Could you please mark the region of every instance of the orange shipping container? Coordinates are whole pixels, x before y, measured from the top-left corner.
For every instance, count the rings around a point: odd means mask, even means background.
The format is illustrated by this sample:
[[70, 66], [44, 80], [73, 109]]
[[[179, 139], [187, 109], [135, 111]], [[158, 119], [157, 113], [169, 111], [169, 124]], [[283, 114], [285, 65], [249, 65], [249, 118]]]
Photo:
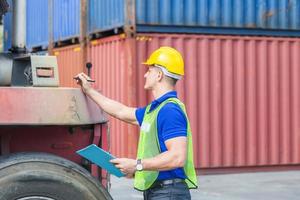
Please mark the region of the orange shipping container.
[[79, 45], [71, 45], [73, 46], [69, 46], [60, 48], [55, 48], [53, 51], [57, 58], [58, 63], [59, 73], [60, 86], [65, 87], [78, 87], [75, 81], [74, 81], [73, 77], [84, 70], [84, 66], [82, 66], [82, 50]]
[[[88, 57], [94, 65], [93, 78], [97, 80], [96, 85], [103, 93], [109, 97], [131, 106], [142, 106], [151, 101], [151, 95], [143, 90], [145, 66], [140, 65], [154, 49], [165, 45], [172, 46], [182, 52], [185, 60], [186, 74], [183, 80], [178, 83], [179, 98], [185, 102], [192, 127], [194, 146], [195, 163], [197, 168], [214, 168], [235, 167], [300, 165], [300, 139], [299, 135], [300, 119], [300, 39], [287, 38], [244, 37], [222, 36], [155, 34], [138, 34], [135, 39], [127, 39], [121, 36], [114, 36], [94, 41], [91, 44]], [[135, 127], [116, 120], [111, 120], [111, 151], [118, 156], [124, 156], [135, 157], [138, 137], [138, 131]]]

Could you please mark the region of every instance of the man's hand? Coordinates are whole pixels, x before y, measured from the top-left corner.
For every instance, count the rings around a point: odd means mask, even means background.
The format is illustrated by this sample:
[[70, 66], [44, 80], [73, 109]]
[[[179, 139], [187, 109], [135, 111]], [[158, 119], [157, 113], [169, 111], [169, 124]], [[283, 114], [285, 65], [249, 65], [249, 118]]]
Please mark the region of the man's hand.
[[120, 169], [122, 173], [127, 174], [125, 175], [130, 176], [135, 173], [136, 169], [136, 165], [137, 161], [133, 159], [123, 158], [118, 158], [110, 160], [111, 164], [112, 162], [116, 167]]
[[87, 93], [91, 88], [92, 90], [92, 88], [88, 80], [91, 80], [91, 78], [87, 76], [87, 75], [83, 73], [79, 73], [79, 74], [74, 77], [74, 78], [77, 82], [77, 84], [81, 86], [84, 93]]
[[83, 92], [97, 104], [107, 113], [113, 117], [117, 118], [123, 121], [136, 125], [138, 125], [135, 114], [136, 108], [134, 107], [129, 107], [117, 101], [111, 99], [103, 95], [91, 87], [90, 83], [89, 82], [93, 81], [87, 75], [83, 73], [79, 73], [79, 74], [74, 77], [74, 78], [77, 82], [77, 84], [81, 86]]

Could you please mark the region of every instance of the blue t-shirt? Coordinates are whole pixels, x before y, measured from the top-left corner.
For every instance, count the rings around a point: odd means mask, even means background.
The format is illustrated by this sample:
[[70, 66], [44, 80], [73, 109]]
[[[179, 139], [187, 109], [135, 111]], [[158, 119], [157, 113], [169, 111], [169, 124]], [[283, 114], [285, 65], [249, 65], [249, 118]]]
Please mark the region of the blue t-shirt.
[[[161, 152], [167, 151], [166, 147], [165, 142], [169, 139], [181, 136], [187, 136], [187, 120], [182, 110], [178, 104], [172, 103], [171, 102], [164, 105], [160, 110], [157, 117], [157, 122], [158, 136]], [[185, 179], [186, 177], [183, 168], [176, 168], [176, 169], [165, 171], [160, 171], [158, 176], [158, 180], [163, 180], [176, 178], [180, 178]], [[149, 112], [153, 111], [157, 107], [168, 98], [177, 98], [177, 91], [172, 91], [165, 94], [152, 102]], [[137, 121], [141, 127], [141, 123], [142, 124], [146, 108], [147, 107], [137, 108], [135, 113]]]

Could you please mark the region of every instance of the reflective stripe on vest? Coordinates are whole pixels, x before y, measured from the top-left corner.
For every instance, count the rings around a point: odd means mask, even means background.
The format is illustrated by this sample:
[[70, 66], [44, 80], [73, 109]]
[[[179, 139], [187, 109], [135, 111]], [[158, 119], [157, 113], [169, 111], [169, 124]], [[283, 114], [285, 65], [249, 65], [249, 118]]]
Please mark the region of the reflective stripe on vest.
[[[160, 109], [166, 104], [171, 102], [179, 105], [186, 117], [188, 126], [187, 131], [188, 131], [187, 136], [188, 147], [187, 150], [188, 151], [185, 165], [184, 170], [186, 177], [185, 181], [190, 189], [193, 188], [197, 188], [197, 177], [195, 171], [193, 159], [193, 150], [192, 137], [190, 125], [186, 112], [185, 106], [179, 99], [175, 98], [169, 98], [163, 102], [154, 110], [149, 113], [150, 108], [152, 104], [147, 105], [145, 112], [142, 125], [140, 129], [140, 133], [139, 140], [137, 156], [138, 159], [143, 159], [155, 157], [161, 153], [160, 147], [158, 139], [157, 126], [157, 117]], [[158, 176], [159, 172], [157, 171], [148, 171], [142, 170], [144, 171], [137, 171], [135, 174], [134, 187], [138, 190], [143, 191], [149, 189], [152, 184], [154, 183]]]

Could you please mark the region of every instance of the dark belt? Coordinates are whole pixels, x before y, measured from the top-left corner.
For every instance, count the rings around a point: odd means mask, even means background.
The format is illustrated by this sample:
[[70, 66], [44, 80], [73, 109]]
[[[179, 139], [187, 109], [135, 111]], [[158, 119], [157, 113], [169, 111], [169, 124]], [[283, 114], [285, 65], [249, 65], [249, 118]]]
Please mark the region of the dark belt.
[[151, 188], [155, 188], [162, 187], [168, 185], [173, 185], [177, 183], [182, 183], [185, 181], [182, 179], [176, 178], [174, 179], [162, 180], [158, 180], [154, 182], [150, 188], [151, 190]]

